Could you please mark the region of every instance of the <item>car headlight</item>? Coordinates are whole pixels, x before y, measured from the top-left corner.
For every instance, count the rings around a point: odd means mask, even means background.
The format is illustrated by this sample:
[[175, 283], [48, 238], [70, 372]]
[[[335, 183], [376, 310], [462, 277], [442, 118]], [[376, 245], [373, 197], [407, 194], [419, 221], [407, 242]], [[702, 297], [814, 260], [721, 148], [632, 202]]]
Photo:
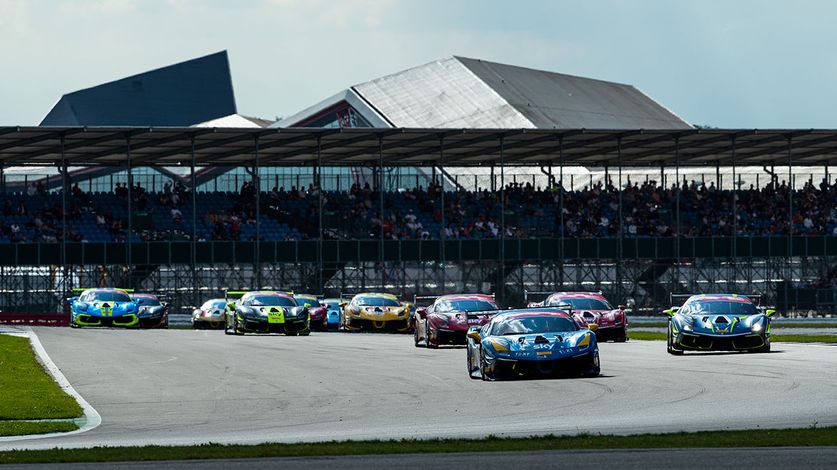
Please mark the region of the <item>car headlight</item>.
[[682, 329], [685, 331], [692, 331], [693, 329], [691, 324], [689, 323], [684, 322], [682, 325]]
[[495, 351], [500, 352], [505, 352], [509, 351], [509, 344], [504, 340], [491, 338], [489, 341]]
[[78, 310], [84, 312], [86, 312], [88, 309], [88, 305], [86, 304], [78, 304], [77, 309]]
[[579, 348], [584, 348], [589, 346], [590, 344], [590, 340], [591, 334], [586, 332], [578, 342], [575, 346]]
[[761, 320], [754, 322], [751, 326], [751, 330], [752, 332], [757, 333], [761, 332], [764, 328], [764, 324], [763, 320]]

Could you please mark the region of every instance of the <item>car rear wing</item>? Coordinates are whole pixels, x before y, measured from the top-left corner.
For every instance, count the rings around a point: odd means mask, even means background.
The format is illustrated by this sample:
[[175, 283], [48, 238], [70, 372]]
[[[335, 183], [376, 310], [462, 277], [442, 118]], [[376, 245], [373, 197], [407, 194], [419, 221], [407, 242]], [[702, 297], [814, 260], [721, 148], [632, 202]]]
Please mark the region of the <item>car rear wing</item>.
[[94, 289], [104, 289], [119, 290], [130, 294], [135, 292], [134, 289], [121, 288], [115, 287], [90, 287], [86, 288], [75, 288], [71, 289], [73, 293], [79, 294], [87, 290]]
[[539, 298], [538, 302], [543, 302], [550, 295], [554, 293], [554, 291], [534, 291], [524, 290], [524, 303], [527, 307], [530, 303], [530, 296], [534, 296]]
[[227, 302], [238, 300], [248, 293], [247, 291], [225, 291], [225, 295], [224, 300]]
[[487, 316], [492, 317], [498, 314], [506, 312], [506, 310], [487, 310], [483, 311], [472, 311], [466, 312], [466, 318], [477, 318], [483, 316]]
[[432, 305], [435, 301], [437, 299], [442, 296], [422, 296], [414, 295], [413, 301], [413, 305], [417, 307], [426, 307]]

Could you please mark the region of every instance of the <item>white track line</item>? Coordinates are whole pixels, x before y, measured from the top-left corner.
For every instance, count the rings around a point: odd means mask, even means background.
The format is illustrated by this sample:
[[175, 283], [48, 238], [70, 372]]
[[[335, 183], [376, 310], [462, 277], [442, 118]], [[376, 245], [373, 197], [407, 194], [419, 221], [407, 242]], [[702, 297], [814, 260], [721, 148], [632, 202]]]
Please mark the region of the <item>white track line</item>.
[[50, 357], [44, 348], [37, 335], [31, 328], [27, 327], [20, 330], [21, 336], [26, 336], [30, 339], [33, 349], [49, 374], [53, 377], [63, 391], [75, 399], [82, 409], [84, 414], [82, 420], [84, 423], [79, 429], [68, 432], [64, 432], [43, 434], [0, 437], [0, 442], [10, 442], [35, 439], [41, 439], [78, 434], [91, 430], [99, 426], [102, 420], [100, 414], [76, 391]]

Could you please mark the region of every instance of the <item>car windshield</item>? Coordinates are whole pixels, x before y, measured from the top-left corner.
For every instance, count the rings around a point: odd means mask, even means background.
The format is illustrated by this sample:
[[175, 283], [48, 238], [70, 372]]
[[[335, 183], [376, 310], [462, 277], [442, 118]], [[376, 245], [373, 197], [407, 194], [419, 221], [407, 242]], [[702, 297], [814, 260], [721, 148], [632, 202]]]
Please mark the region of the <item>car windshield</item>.
[[397, 307], [401, 305], [398, 301], [387, 297], [380, 297], [364, 296], [356, 299], [355, 304], [365, 306], [393, 307]]
[[690, 314], [701, 314], [714, 315], [718, 314], [741, 315], [754, 315], [759, 313], [757, 307], [750, 303], [738, 301], [718, 300], [700, 300], [693, 301], [688, 304]]
[[492, 335], [498, 336], [528, 334], [538, 334], [556, 332], [566, 332], [577, 331], [579, 327], [576, 322], [571, 319], [557, 316], [535, 316], [523, 317], [516, 316], [499, 320], [492, 328]]
[[295, 300], [296, 300], [298, 305], [310, 304], [312, 306], [317, 306], [319, 305], [319, 301], [314, 297], [300, 296], [294, 296]]
[[143, 306], [157, 306], [161, 305], [160, 300], [155, 297], [136, 297], [135, 300], [140, 301], [141, 301]]
[[130, 302], [131, 300], [127, 294], [118, 292], [96, 292], [87, 295], [85, 301], [90, 302]]
[[251, 305], [256, 306], [271, 306], [292, 307], [297, 305], [295, 301], [291, 298], [279, 295], [271, 295], [268, 294], [264, 295], [256, 295], [250, 298]]
[[603, 300], [590, 298], [561, 298], [559, 299], [553, 299], [548, 302], [548, 306], [556, 306], [567, 303], [571, 305], [574, 310], [613, 310], [609, 303]]
[[332, 309], [339, 309], [340, 301], [336, 299], [326, 299], [321, 302], [324, 304], [329, 308]]
[[465, 300], [455, 300], [443, 303], [440, 307], [439, 312], [468, 312], [485, 311], [498, 310], [498, 306], [492, 301], [480, 299], [469, 299]]
[[205, 310], [209, 310], [214, 308], [221, 309], [226, 309], [226, 302], [221, 299], [214, 299], [216, 300], [211, 300], [204, 303], [201, 308]]

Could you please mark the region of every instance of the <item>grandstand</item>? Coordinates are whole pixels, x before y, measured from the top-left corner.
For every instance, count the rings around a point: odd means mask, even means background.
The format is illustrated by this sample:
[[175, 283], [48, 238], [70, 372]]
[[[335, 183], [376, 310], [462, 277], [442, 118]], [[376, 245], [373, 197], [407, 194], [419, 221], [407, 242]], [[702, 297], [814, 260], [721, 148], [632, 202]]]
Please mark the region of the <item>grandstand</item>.
[[[664, 306], [671, 292], [743, 291], [764, 293], [767, 301], [782, 308], [823, 312], [837, 309], [834, 289], [826, 289], [837, 276], [837, 219], [831, 163], [837, 151], [837, 132], [830, 130], [696, 129], [634, 86], [458, 57], [441, 60], [355, 85], [276, 123], [236, 114], [226, 53], [219, 53], [66, 95], [40, 127], [0, 127], [0, 310], [54, 310], [68, 288], [100, 284], [165, 293], [184, 312], [227, 289], [269, 287], [328, 293], [368, 289], [410, 294], [491, 291], [509, 305], [520, 304], [524, 290], [598, 289], [617, 301], [630, 297], [649, 312]], [[166, 100], [191, 85], [207, 105], [191, 109], [196, 100]], [[159, 97], [145, 104], [137, 99], [147, 89]]]

